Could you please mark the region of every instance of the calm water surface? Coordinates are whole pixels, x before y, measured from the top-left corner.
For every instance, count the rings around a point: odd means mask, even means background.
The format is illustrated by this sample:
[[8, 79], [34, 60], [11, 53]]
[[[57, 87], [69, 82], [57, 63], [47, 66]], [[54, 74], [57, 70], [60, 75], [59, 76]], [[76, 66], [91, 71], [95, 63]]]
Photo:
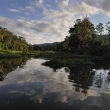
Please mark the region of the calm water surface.
[[53, 71], [53, 69], [42, 65], [42, 63], [46, 61], [47, 60], [41, 59], [34, 59], [32, 58], [28, 60], [27, 59], [3, 60], [0, 61], [1, 69], [4, 73], [2, 76], [0, 73], [0, 110], [53, 110], [110, 110], [110, 75], [109, 73], [110, 69], [102, 70], [104, 69], [99, 69], [87, 68], [86, 66], [86, 69], [81, 67], [70, 69], [66, 68], [66, 67]]

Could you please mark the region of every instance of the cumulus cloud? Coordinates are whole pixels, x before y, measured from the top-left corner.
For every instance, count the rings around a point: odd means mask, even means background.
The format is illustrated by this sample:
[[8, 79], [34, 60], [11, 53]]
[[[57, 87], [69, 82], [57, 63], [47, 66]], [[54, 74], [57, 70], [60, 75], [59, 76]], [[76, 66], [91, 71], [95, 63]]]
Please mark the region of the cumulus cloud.
[[10, 31], [19, 36], [22, 36], [26, 38], [30, 36], [31, 32], [30, 34], [30, 31], [26, 31], [27, 27], [25, 26], [28, 26], [24, 24], [26, 23], [25, 21], [23, 25], [23, 21], [19, 19], [15, 20], [2, 17], [0, 17], [0, 23], [2, 27], [6, 28]]
[[45, 9], [44, 11], [45, 19], [46, 20], [51, 22], [51, 25], [50, 26], [54, 33], [55, 31], [56, 35], [64, 38], [65, 37], [67, 33], [69, 28], [73, 25], [76, 18], [76, 15], [82, 15], [82, 16], [86, 14], [88, 11], [90, 15], [94, 15], [98, 13], [99, 13], [99, 9], [98, 9], [95, 7], [90, 6], [83, 2], [81, 4], [79, 3], [75, 4], [74, 2], [71, 4], [69, 4], [69, 0], [64, 0], [60, 3], [59, 4], [59, 8], [60, 8], [59, 10], [55, 10], [51, 9], [49, 10]]
[[[29, 43], [33, 43], [32, 44], [36, 42], [37, 44], [42, 43], [60, 41], [64, 40], [65, 37], [68, 33], [69, 28], [74, 25], [74, 21], [79, 18], [83, 18], [87, 12], [90, 16], [91, 16], [95, 15], [101, 12], [103, 10], [95, 5], [100, 5], [100, 7], [105, 7], [98, 3], [98, 0], [96, 4], [95, 1], [96, 0], [92, 1], [84, 0], [81, 2], [76, 2], [73, 0], [62, 0], [61, 2], [57, 0], [55, 0], [58, 7], [57, 9], [52, 8], [52, 7], [48, 9], [44, 6], [43, 2], [45, 1], [41, 0], [36, 0], [30, 2], [30, 6], [25, 6], [25, 7], [20, 9], [20, 10], [25, 11], [25, 15], [30, 15], [30, 12], [34, 13], [36, 10], [36, 8], [42, 7], [43, 11], [42, 16], [42, 18], [34, 20], [24, 19], [26, 18], [20, 19], [14, 19], [16, 20], [11, 19], [11, 21], [7, 18], [0, 17], [1, 22], [2, 26], [6, 27], [19, 36], [20, 35], [21, 37], [21, 35], [25, 37]], [[110, 15], [109, 12], [106, 11], [106, 15]], [[10, 21], [11, 22], [6, 22], [8, 21]], [[5, 19], [6, 19], [8, 20], [6, 21]], [[9, 25], [6, 25], [7, 24]]]
[[98, 6], [106, 11], [110, 11], [110, 0], [98, 0]]
[[110, 0], [98, 0], [98, 7], [104, 11], [102, 12], [108, 16], [110, 16]]
[[[27, 41], [32, 44], [35, 43], [33, 44], [40, 43], [44, 43], [49, 42], [49, 43], [59, 40], [59, 41], [61, 40], [59, 36], [59, 39], [58, 37], [55, 33], [52, 37], [49, 37], [53, 34], [53, 30], [51, 31], [51, 29], [53, 25], [51, 27], [51, 23], [44, 21], [37, 20], [33, 20], [17, 19], [15, 20], [2, 17], [0, 17], [0, 23], [2, 27], [7, 27], [7, 29], [11, 31], [15, 34], [19, 36], [24, 36], [22, 37], [26, 38]], [[57, 32], [57, 26], [56, 29], [53, 29], [56, 30]]]
[[94, 7], [98, 6], [98, 0], [82, 0], [82, 2], [84, 2], [89, 5], [92, 6], [96, 6]]
[[90, 15], [94, 15], [99, 13], [100, 11], [101, 10], [95, 7], [91, 6], [90, 6], [83, 2], [82, 2], [81, 6], [79, 3], [75, 8], [77, 12], [78, 11], [81, 15], [82, 12], [82, 14], [89, 13]]
[[103, 13], [108, 16], [110, 16], [110, 0], [90, 0], [92, 1], [87, 0], [83, 0], [85, 3], [89, 5], [97, 8]]

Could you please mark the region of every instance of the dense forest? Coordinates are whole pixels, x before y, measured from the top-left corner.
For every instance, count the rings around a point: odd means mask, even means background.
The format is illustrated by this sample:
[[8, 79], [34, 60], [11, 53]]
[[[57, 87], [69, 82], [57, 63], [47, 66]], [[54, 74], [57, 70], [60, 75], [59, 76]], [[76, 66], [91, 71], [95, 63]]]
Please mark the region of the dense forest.
[[[70, 28], [68, 32], [69, 32], [69, 35], [63, 40], [65, 41], [50, 44], [44, 45], [33, 45], [33, 49], [36, 50], [42, 50], [40, 51], [50, 50], [58, 52], [65, 52], [82, 55], [86, 54], [91, 55], [101, 56], [107, 54], [109, 54], [110, 52], [110, 22], [107, 22], [105, 26], [108, 33], [107, 32], [105, 36], [103, 33], [104, 33], [104, 27], [102, 23], [100, 23], [95, 27], [93, 23], [91, 22], [90, 21], [88, 17], [86, 17], [82, 20], [80, 19], [76, 19], [74, 26]], [[52, 45], [55, 44], [57, 45]]]
[[109, 40], [110, 32], [110, 25], [109, 27], [110, 23], [108, 23], [110, 22], [106, 23], [106, 29], [108, 32], [108, 39], [102, 38], [103, 34], [104, 28], [102, 23], [100, 23], [95, 27], [94, 28], [94, 24], [91, 23], [89, 19], [89, 17], [88, 19], [87, 17], [82, 20], [78, 19], [75, 21], [75, 25], [69, 29], [69, 36], [66, 36], [65, 40], [58, 44], [56, 50], [56, 51], [71, 52], [69, 53], [83, 54], [96, 55], [100, 56], [105, 54], [109, 52], [110, 52], [110, 44]]
[[[90, 65], [90, 68], [95, 65], [95, 68], [98, 63], [96, 62], [100, 62], [100, 66], [102, 63], [103, 67], [106, 63], [108, 65], [104, 66], [107, 67], [109, 66], [110, 54], [110, 25], [109, 21], [106, 25], [106, 28], [108, 32], [108, 38], [103, 38], [106, 36], [104, 35], [103, 34], [104, 28], [102, 23], [100, 23], [95, 27], [93, 23], [90, 22], [89, 18], [85, 17], [83, 20], [77, 19], [75, 22], [74, 26], [69, 29], [69, 34], [70, 35], [66, 36], [65, 40], [61, 42], [54, 47], [56, 47], [55, 50], [57, 54], [53, 56], [53, 58], [48, 61], [47, 61], [42, 64], [48, 66], [52, 68], [56, 71], [58, 68], [67, 67], [72, 71], [72, 69], [74, 70], [79, 67], [84, 67], [83, 70], [86, 66], [87, 69], [87, 65]], [[101, 66], [97, 67], [100, 68], [101, 68]], [[77, 73], [76, 71], [75, 73]]]
[[0, 28], [0, 50], [13, 51], [20, 51], [25, 53], [30, 51], [35, 53], [35, 50], [37, 54], [37, 52], [38, 50], [42, 52], [46, 51], [63, 52], [75, 54], [80, 55], [85, 55], [85, 54], [89, 55], [98, 56], [109, 55], [110, 51], [110, 22], [107, 22], [106, 25], [106, 29], [108, 32], [108, 37], [107, 39], [103, 37], [104, 27], [102, 23], [100, 23], [95, 27], [93, 23], [91, 22], [90, 21], [88, 17], [86, 17], [82, 20], [80, 19], [76, 19], [74, 26], [69, 29], [69, 35], [64, 39], [65, 40], [61, 42], [57, 42], [50, 44], [48, 43], [40, 45], [34, 45], [28, 44], [24, 38], [20, 36], [18, 36], [14, 34], [5, 28], [1, 27]]
[[23, 37], [19, 36], [19, 37], [5, 28], [1, 27], [0, 28], [0, 50], [8, 50], [23, 51], [27, 51], [32, 49], [32, 46], [26, 42], [26, 41]]

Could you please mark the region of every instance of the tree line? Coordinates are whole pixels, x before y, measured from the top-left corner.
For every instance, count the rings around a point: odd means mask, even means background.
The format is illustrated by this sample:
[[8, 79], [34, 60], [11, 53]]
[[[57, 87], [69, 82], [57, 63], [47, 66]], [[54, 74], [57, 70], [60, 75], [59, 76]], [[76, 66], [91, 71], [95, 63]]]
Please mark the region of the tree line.
[[[69, 34], [62, 42], [58, 43], [55, 45], [54, 46], [50, 45], [43, 46], [35, 45], [28, 44], [24, 38], [20, 36], [18, 36], [8, 30], [7, 29], [0, 26], [0, 50], [10, 50], [19, 51], [42, 50], [40, 51], [50, 50], [57, 51], [74, 53], [79, 54], [83, 54], [98, 55], [100, 56], [105, 54], [110, 53], [110, 42], [109, 44], [110, 38], [110, 22], [107, 22], [106, 25], [106, 29], [108, 32], [109, 39], [103, 39], [102, 36], [104, 31], [104, 27], [102, 23], [100, 23], [95, 27], [93, 23], [91, 22], [90, 22], [89, 18], [85, 17], [83, 20], [79, 19], [76, 19], [75, 24], [74, 23], [73, 27], [69, 28]], [[101, 39], [97, 39], [97, 36], [101, 37], [99, 38]]]
[[[89, 18], [85, 17], [83, 20], [77, 19], [75, 22], [74, 26], [69, 29], [69, 36], [66, 36], [65, 40], [58, 44], [56, 48], [56, 51], [70, 52], [79, 54], [83, 54], [98, 55], [100, 56], [105, 54], [109, 52], [110, 52], [110, 45], [109, 40], [105, 39], [102, 39], [102, 35], [104, 30], [103, 24], [101, 23], [100, 23], [95, 27], [93, 23], [91, 22], [90, 22]], [[110, 39], [110, 22], [109, 22], [107, 23], [106, 24], [106, 30], [108, 31], [108, 35]], [[100, 36], [99, 40], [98, 38], [97, 40], [97, 36]]]
[[8, 30], [7, 29], [0, 26], [0, 50], [8, 50], [23, 51], [27, 51], [32, 50], [32, 48], [31, 44], [28, 44], [24, 38], [20, 36], [18, 36]]

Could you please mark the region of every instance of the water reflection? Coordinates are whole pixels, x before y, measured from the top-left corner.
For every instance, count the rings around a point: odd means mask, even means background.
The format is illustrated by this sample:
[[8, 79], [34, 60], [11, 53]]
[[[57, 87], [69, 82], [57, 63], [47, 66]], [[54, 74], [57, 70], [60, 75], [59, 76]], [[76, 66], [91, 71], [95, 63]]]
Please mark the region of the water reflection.
[[[71, 67], [67, 68], [66, 66], [65, 71], [68, 72], [69, 72], [68, 78], [70, 83], [71, 82], [72, 82], [73, 88], [76, 92], [81, 92], [85, 94], [86, 96], [88, 89], [89, 91], [90, 87], [95, 87], [103, 89], [110, 89], [110, 69], [107, 69], [107, 66], [105, 66], [109, 63], [107, 62], [106, 64], [105, 63], [103, 67], [101, 62], [99, 66], [99, 62], [98, 64], [97, 62], [95, 66], [89, 65], [75, 65]], [[56, 67], [53, 69], [56, 70]], [[93, 68], [97, 68], [98, 69], [93, 69]]]
[[0, 71], [0, 81], [4, 81], [3, 80], [5, 77], [5, 75], [3, 71], [2, 70], [1, 68]]
[[69, 81], [72, 82], [73, 82], [73, 86], [75, 91], [80, 92], [80, 91], [86, 95], [89, 88], [91, 87], [95, 87], [103, 89], [110, 89], [110, 70], [106, 70], [100, 69], [98, 70], [92, 69], [92, 67], [88, 65], [89, 66], [85, 65], [87, 66], [83, 65], [81, 65], [81, 67], [76, 66], [70, 69]]
[[25, 57], [20, 58], [6, 59], [0, 59], [0, 81], [3, 81], [6, 75], [7, 74], [12, 71], [16, 69], [18, 67], [23, 67], [23, 64], [24, 66], [29, 58], [25, 56]]
[[107, 71], [103, 70], [95, 70], [95, 74], [94, 79], [93, 86], [103, 89], [110, 89], [110, 70], [105, 70]]
[[[75, 91], [80, 92], [80, 91], [84, 93], [85, 94], [87, 94], [87, 91], [92, 84], [93, 82], [94, 71], [93, 73], [91, 66], [83, 65], [79, 66], [74, 66], [74, 67], [70, 69], [69, 81], [72, 82], [73, 82], [73, 84]], [[82, 87], [83, 90], [82, 91], [80, 90]]]
[[[43, 110], [47, 109], [48, 110], [57, 110], [55, 109], [62, 110], [109, 110], [110, 108], [110, 104], [109, 106], [110, 98], [109, 100], [110, 95], [110, 91], [109, 89], [105, 89], [101, 86], [100, 91], [97, 86], [96, 79], [100, 77], [96, 76], [100, 73], [106, 72], [107, 74], [105, 78], [108, 82], [109, 76], [109, 70], [104, 71], [100, 70], [96, 70], [92, 69], [93, 68], [89, 66], [73, 67], [72, 69], [64, 68], [58, 69], [54, 72], [52, 68], [40, 65], [46, 60], [40, 59], [32, 59], [27, 61], [26, 65], [23, 66], [23, 68], [18, 67], [13, 71], [8, 74], [5, 78], [3, 82], [0, 82], [0, 106], [2, 110], [12, 109], [12, 110], [16, 109], [17, 110], [22, 110], [26, 109], [31, 110], [37, 110], [35, 109]], [[108, 88], [110, 87], [109, 85]]]

